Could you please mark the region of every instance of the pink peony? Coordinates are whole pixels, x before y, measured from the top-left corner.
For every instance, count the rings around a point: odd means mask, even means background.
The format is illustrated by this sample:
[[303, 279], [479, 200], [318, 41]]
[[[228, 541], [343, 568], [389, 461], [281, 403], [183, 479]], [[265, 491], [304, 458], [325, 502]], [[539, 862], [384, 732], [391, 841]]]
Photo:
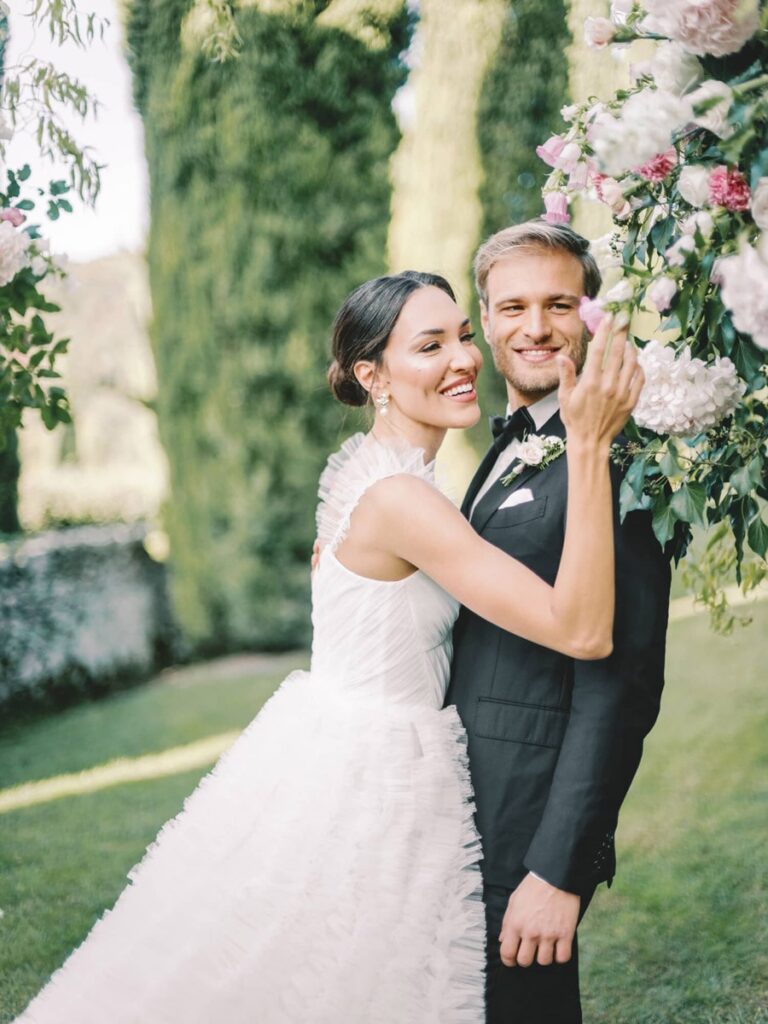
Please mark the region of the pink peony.
[[596, 332], [606, 315], [601, 299], [592, 299], [584, 295], [580, 300], [579, 311], [580, 318], [592, 335]]
[[750, 209], [751, 193], [747, 182], [743, 174], [736, 169], [729, 170], [727, 166], [721, 164], [711, 172], [709, 180], [709, 200], [712, 205], [719, 206], [733, 212], [743, 212]]
[[19, 227], [26, 219], [23, 213], [19, 210], [15, 208], [5, 208], [0, 211], [0, 221], [6, 221], [11, 223], [15, 227]]
[[568, 198], [563, 192], [550, 192], [544, 195], [544, 200], [546, 211], [544, 215], [544, 220], [553, 224], [565, 224], [571, 221], [570, 215], [568, 212]]
[[643, 6], [649, 15], [642, 24], [646, 30], [656, 32], [679, 42], [692, 54], [722, 56], [739, 51], [758, 30], [760, 19], [758, 0], [643, 0]]
[[536, 148], [536, 153], [544, 162], [553, 167], [556, 166], [559, 157], [566, 144], [562, 136], [554, 135], [543, 144]]
[[671, 148], [664, 153], [658, 154], [650, 160], [636, 168], [636, 173], [645, 179], [656, 184], [663, 182], [677, 163], [677, 154], [675, 148]]

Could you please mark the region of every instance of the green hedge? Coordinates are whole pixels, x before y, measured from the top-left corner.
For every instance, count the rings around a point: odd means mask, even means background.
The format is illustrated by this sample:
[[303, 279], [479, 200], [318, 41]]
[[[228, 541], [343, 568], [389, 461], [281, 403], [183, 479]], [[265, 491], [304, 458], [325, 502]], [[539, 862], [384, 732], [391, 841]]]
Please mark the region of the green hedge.
[[386, 270], [385, 246], [390, 197], [388, 162], [398, 138], [390, 101], [404, 74], [397, 56], [406, 44], [407, 20], [404, 9], [385, 27], [388, 46], [374, 51], [346, 32], [319, 26], [315, 19], [328, 3], [303, 3], [291, 14], [264, 14], [252, 7], [237, 13], [237, 26], [244, 43], [238, 58], [217, 65], [181, 45], [180, 28], [190, 0], [134, 0], [128, 30], [137, 101], [144, 117], [151, 186], [150, 274], [154, 312], [152, 335], [159, 376], [158, 411], [162, 438], [170, 461], [172, 497], [166, 514], [172, 549], [172, 591], [177, 618], [194, 649], [212, 651], [246, 646], [276, 648], [305, 642], [309, 635], [308, 584], [317, 478], [329, 450], [356, 424], [330, 397], [325, 384], [330, 322], [340, 301], [356, 284]]
[[[544, 211], [540, 191], [549, 169], [536, 155], [535, 150], [551, 133], [561, 128], [560, 107], [569, 102], [567, 47], [571, 40], [567, 22], [567, 4], [562, 0], [515, 0], [510, 3], [496, 58], [487, 73], [478, 108], [478, 137], [485, 179], [480, 195], [483, 211], [482, 239], [506, 226], [540, 215]], [[494, 372], [489, 355], [480, 388], [482, 406], [490, 412], [503, 412], [506, 397], [502, 379]], [[483, 420], [472, 433], [473, 441], [481, 451], [488, 446], [487, 425]], [[472, 322], [479, 324], [479, 311], [475, 303]]]

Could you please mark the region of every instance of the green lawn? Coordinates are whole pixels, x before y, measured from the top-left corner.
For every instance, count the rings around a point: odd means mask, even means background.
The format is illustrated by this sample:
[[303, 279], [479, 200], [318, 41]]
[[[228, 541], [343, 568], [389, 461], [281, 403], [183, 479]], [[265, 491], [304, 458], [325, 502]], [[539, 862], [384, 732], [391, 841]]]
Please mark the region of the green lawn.
[[[582, 928], [583, 985], [586, 1024], [768, 1024], [768, 904], [765, 845], [768, 816], [768, 605], [760, 605], [752, 628], [725, 639], [709, 634], [705, 616], [677, 623], [671, 629], [666, 692], [661, 719], [649, 742], [641, 771], [626, 805], [619, 834], [619, 873], [612, 890], [600, 890]], [[126, 873], [164, 820], [175, 812], [202, 772], [189, 771], [167, 778], [117, 786], [0, 815], [0, 962], [0, 1023], [9, 1021], [122, 887]], [[2, 786], [88, 768], [112, 759], [159, 751], [240, 726], [251, 718], [290, 666], [286, 660], [275, 669], [244, 675], [236, 663], [169, 674], [157, 683], [0, 733], [0, 782]]]

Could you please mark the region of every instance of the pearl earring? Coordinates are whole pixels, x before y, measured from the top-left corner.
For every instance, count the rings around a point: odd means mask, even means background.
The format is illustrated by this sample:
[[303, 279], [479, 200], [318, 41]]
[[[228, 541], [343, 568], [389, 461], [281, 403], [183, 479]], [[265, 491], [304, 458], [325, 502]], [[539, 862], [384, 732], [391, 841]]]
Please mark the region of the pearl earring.
[[385, 392], [381, 392], [375, 397], [374, 402], [378, 411], [383, 416], [387, 416], [388, 407], [390, 400], [389, 394]]

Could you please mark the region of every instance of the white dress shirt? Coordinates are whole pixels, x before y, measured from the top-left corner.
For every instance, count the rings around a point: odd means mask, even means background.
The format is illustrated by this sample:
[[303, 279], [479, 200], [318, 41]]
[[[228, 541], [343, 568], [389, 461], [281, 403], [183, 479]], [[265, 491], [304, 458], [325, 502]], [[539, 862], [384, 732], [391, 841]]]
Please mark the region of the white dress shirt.
[[[507, 447], [503, 449], [478, 492], [471, 508], [470, 517], [479, 502], [516, 457], [521, 443], [520, 439], [513, 439]], [[538, 433], [544, 425], [559, 409], [558, 392], [555, 390], [527, 408], [533, 420]], [[512, 410], [508, 404], [507, 409], [508, 416], [512, 414]]]

